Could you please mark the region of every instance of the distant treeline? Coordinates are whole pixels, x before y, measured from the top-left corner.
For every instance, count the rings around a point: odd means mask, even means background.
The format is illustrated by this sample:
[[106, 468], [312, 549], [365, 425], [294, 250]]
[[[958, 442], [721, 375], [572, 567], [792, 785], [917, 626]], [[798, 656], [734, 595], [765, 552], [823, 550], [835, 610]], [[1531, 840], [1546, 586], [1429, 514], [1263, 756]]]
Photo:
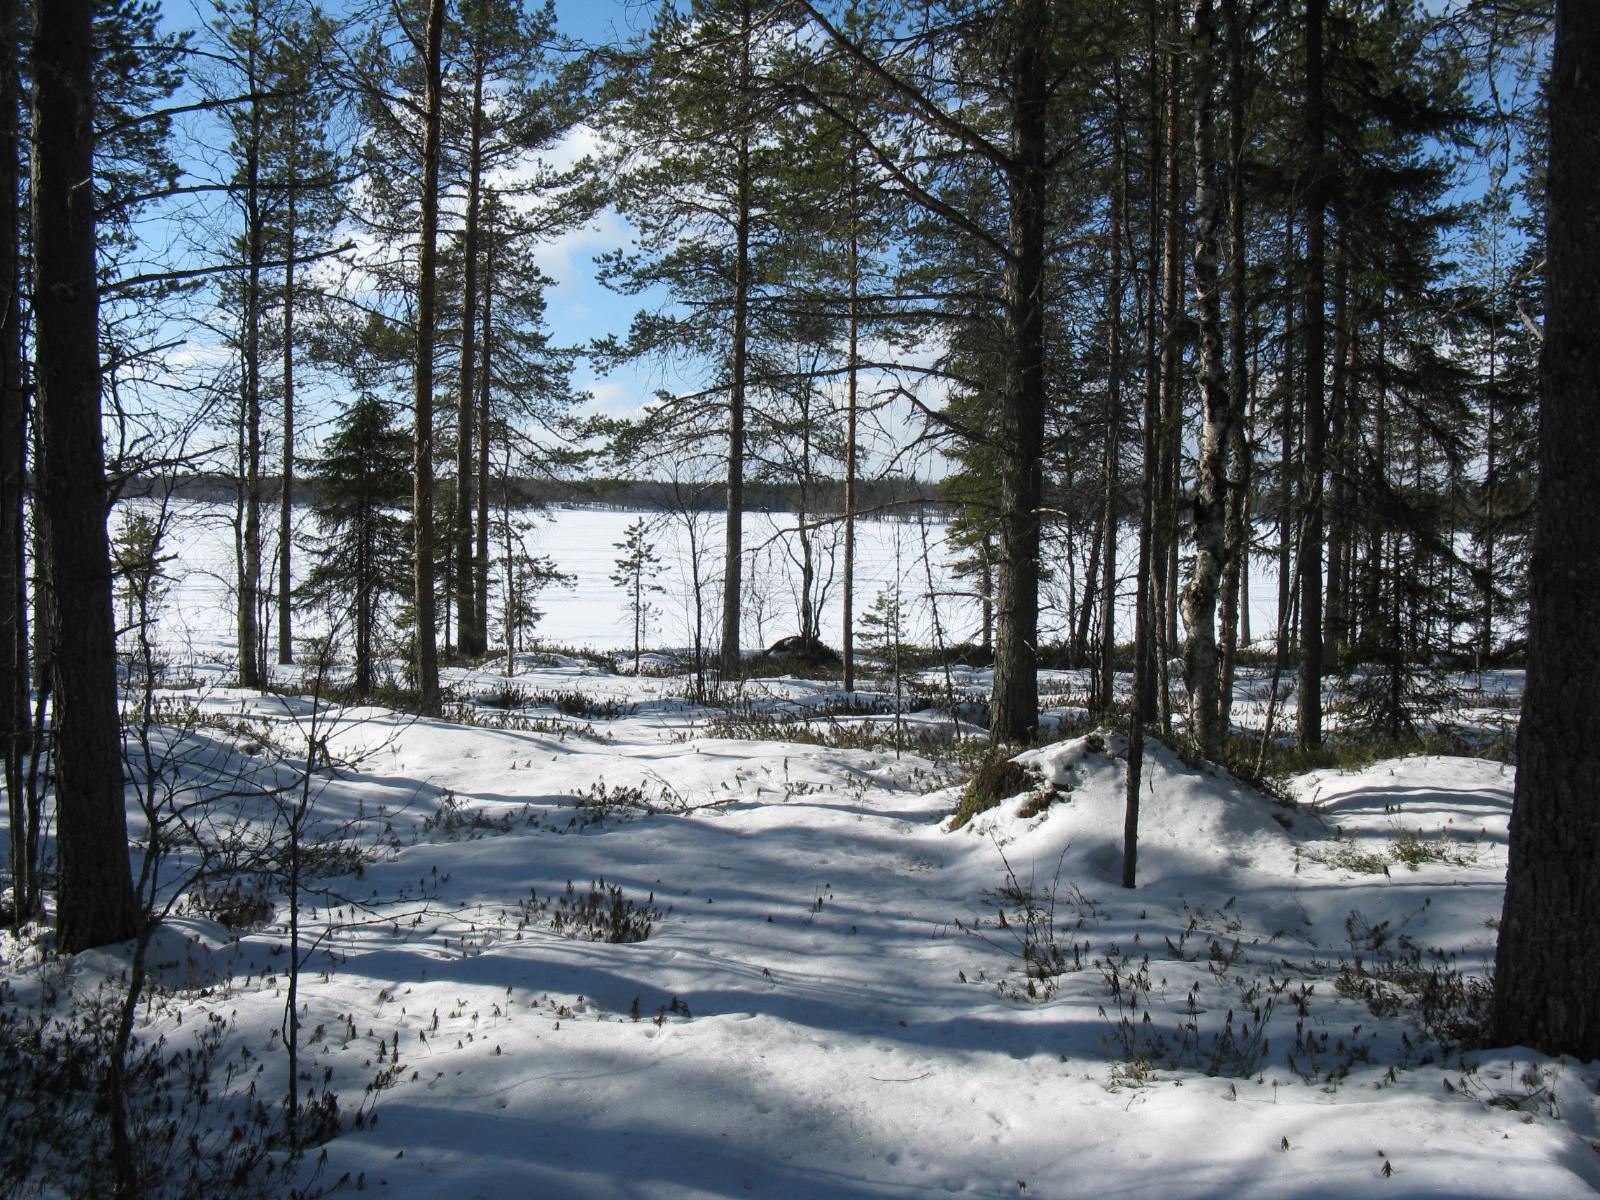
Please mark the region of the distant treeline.
[[[523, 508], [559, 504], [582, 504], [633, 511], [667, 511], [671, 510], [722, 511], [726, 496], [720, 482], [691, 485], [648, 479], [604, 479], [550, 480], [515, 478], [489, 481], [494, 504], [503, 504], [508, 492], [513, 506]], [[128, 498], [162, 497], [223, 503], [238, 499], [239, 480], [224, 474], [198, 473], [175, 477], [132, 477], [123, 482], [119, 495]], [[880, 516], [920, 506], [943, 507], [943, 501], [936, 481], [899, 478], [857, 482], [857, 509], [864, 517]], [[787, 511], [797, 506], [795, 487], [747, 480], [744, 489], [744, 512]], [[844, 503], [843, 480], [820, 480], [809, 485], [805, 508], [814, 512], [843, 512]], [[293, 481], [295, 504], [308, 504], [316, 500], [316, 482], [298, 478]], [[263, 475], [261, 484], [264, 503], [274, 503], [280, 494], [281, 476]], [[449, 480], [440, 483], [441, 494], [449, 491]]]

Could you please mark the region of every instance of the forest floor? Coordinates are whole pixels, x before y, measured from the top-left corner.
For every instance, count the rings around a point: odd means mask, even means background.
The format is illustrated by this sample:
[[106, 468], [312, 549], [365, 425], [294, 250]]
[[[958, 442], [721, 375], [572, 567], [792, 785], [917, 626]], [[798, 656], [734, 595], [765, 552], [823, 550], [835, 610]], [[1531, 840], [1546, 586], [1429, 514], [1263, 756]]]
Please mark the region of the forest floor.
[[[514, 679], [490, 670], [449, 672], [458, 719], [438, 721], [190, 682], [163, 692], [163, 747], [178, 780], [235, 779], [234, 798], [205, 810], [210, 829], [264, 845], [305, 802], [307, 859], [317, 868], [301, 906], [300, 1091], [337, 1097], [340, 1132], [296, 1168], [295, 1187], [399, 1197], [707, 1198], [1452, 1196], [1578, 1196], [1600, 1188], [1600, 1066], [1474, 1044], [1501, 905], [1513, 771], [1487, 759], [1416, 757], [1296, 776], [1271, 797], [1152, 743], [1143, 770], [1138, 888], [1121, 888], [1125, 741], [1107, 730], [1067, 738], [1021, 755], [1020, 793], [952, 829], [974, 758], [942, 743], [952, 718], [912, 713], [894, 750], [895, 718], [830, 685], [783, 677], [750, 685], [738, 718], [687, 701], [685, 679], [605, 673], [576, 659], [525, 659]], [[150, 947], [156, 983], [136, 1035], [174, 1050], [207, 1040], [205, 1105], [216, 1112], [284, 1094], [288, 916], [280, 866], [253, 890], [200, 898], [183, 848], [165, 864], [174, 888], [190, 895]], [[38, 937], [5, 942], [0, 1017], [65, 1007], [122, 977], [126, 948], [52, 959]]]

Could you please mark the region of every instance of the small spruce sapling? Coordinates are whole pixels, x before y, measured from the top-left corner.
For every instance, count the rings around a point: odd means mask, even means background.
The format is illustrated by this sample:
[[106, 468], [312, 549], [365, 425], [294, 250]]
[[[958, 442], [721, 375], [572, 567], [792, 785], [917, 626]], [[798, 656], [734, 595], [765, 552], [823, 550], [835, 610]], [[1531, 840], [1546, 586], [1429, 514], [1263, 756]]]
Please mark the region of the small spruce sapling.
[[893, 577], [880, 590], [871, 607], [862, 617], [860, 640], [874, 655], [880, 657], [892, 680], [893, 686], [897, 757], [903, 742], [903, 675], [907, 665], [906, 614], [902, 594], [901, 537], [897, 528], [895, 539], [895, 560]]

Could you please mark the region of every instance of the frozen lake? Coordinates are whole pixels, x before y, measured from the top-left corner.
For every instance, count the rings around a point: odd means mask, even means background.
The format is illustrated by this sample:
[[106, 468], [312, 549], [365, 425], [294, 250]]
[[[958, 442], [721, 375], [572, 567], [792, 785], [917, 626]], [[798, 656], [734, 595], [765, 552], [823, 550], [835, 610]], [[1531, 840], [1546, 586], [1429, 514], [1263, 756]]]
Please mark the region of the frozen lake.
[[[719, 632], [724, 517], [720, 512], [696, 514], [693, 538], [682, 515], [591, 507], [559, 507], [512, 516], [521, 524], [522, 551], [549, 557], [572, 583], [548, 588], [539, 597], [538, 639], [552, 645], [611, 651], [631, 645], [632, 632], [623, 589], [611, 581], [627, 528], [643, 518], [661, 567], [646, 644], [677, 649], [693, 644], [692, 544], [700, 545], [705, 639], [714, 644]], [[982, 619], [971, 581], [956, 577], [949, 564], [960, 557], [942, 520], [863, 519], [857, 526], [856, 622], [879, 595], [898, 587], [913, 641], [932, 644], [935, 606], [946, 642], [977, 641]], [[232, 657], [235, 562], [232, 506], [221, 502], [171, 501], [163, 549], [173, 584], [159, 613], [160, 640], [169, 654], [221, 660]], [[798, 631], [800, 566], [792, 513], [746, 513], [743, 648], [756, 649]], [[842, 639], [842, 535], [838, 526], [825, 526], [813, 534], [816, 571], [823, 596], [822, 637], [836, 647]], [[1054, 576], [1041, 593], [1041, 636], [1049, 642], [1067, 635], [1068, 589], [1081, 594], [1082, 582], [1062, 561], [1046, 562]], [[1275, 627], [1275, 562], [1258, 557], [1251, 568], [1251, 618], [1254, 637], [1270, 637]], [[1126, 535], [1119, 553], [1118, 640], [1132, 637], [1131, 567], [1136, 547]], [[499, 646], [500, 545], [492, 553], [491, 643]], [[157, 513], [156, 501], [141, 500], [122, 503], [110, 522], [113, 538], [129, 510]], [[307, 612], [296, 617], [297, 637], [326, 629], [318, 614]], [[275, 562], [275, 512], [264, 523], [264, 553]], [[309, 554], [296, 552], [296, 584], [312, 564]], [[299, 538], [312, 531], [309, 513], [301, 509]], [[275, 568], [263, 582], [269, 590], [275, 584]]]

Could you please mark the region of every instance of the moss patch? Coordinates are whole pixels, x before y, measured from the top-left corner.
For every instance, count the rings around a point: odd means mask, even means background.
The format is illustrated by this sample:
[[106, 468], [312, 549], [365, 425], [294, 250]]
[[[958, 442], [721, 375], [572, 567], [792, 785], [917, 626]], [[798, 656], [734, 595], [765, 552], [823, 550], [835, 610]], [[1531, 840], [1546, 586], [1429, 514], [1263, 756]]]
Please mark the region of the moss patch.
[[957, 807], [952, 829], [964, 828], [976, 816], [997, 806], [1004, 800], [1036, 787], [1037, 780], [1034, 775], [1010, 758], [990, 758], [982, 764], [969, 782]]

